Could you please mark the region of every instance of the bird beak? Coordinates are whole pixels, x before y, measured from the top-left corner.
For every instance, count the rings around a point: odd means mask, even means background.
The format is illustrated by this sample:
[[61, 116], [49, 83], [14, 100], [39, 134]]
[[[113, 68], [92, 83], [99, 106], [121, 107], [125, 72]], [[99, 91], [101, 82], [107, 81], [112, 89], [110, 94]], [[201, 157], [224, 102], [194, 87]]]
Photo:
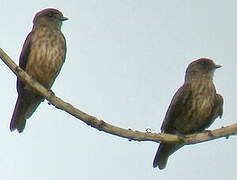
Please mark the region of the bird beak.
[[63, 17], [59, 19], [61, 20], [59, 21], [65, 21], [69, 19], [67, 17]]
[[215, 65], [215, 67], [216, 69], [222, 67], [221, 65]]

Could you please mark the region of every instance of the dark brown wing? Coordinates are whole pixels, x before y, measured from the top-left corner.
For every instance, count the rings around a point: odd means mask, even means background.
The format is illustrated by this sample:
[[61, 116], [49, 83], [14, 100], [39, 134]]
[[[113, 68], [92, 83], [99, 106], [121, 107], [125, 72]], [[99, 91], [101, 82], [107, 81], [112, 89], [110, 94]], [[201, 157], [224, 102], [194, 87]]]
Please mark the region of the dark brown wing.
[[223, 112], [223, 105], [224, 101], [223, 98], [220, 94], [216, 94], [215, 104], [214, 105], [211, 115], [210, 120], [211, 118], [211, 122], [212, 122], [218, 117], [220, 117], [221, 119]]
[[[185, 112], [185, 105], [187, 108], [187, 103], [191, 102], [189, 100], [192, 92], [189, 84], [185, 83], [184, 85], [180, 87], [173, 97], [165, 116], [165, 118], [163, 122], [161, 127], [161, 131], [167, 133], [176, 133], [175, 130], [175, 126], [176, 122], [175, 121], [181, 117], [183, 117]], [[168, 157], [184, 145], [182, 144], [178, 145], [174, 144], [161, 143], [158, 149], [153, 162], [153, 167], [159, 167], [159, 169], [164, 169], [167, 163], [168, 159]]]
[[167, 133], [173, 133], [174, 129], [176, 129], [172, 126], [175, 124], [174, 121], [185, 113], [183, 109], [185, 108], [183, 108], [188, 102], [188, 100], [192, 93], [191, 89], [189, 84], [185, 83], [184, 85], [180, 87], [173, 97], [171, 102], [167, 111], [163, 122], [161, 127], [161, 131]]
[[202, 131], [207, 128], [209, 128], [212, 123], [214, 122], [217, 117], [220, 117], [221, 119], [223, 112], [223, 102], [224, 102], [223, 98], [220, 94], [216, 94], [215, 102], [212, 110], [212, 113], [211, 113], [209, 118], [205, 121], [204, 120], [202, 126], [198, 127], [200, 128], [196, 130], [198, 131]]
[[[30, 42], [32, 33], [33, 32], [29, 33], [24, 43], [20, 56], [19, 62], [19, 66], [24, 70], [25, 70], [27, 62], [31, 47], [31, 40]], [[23, 88], [23, 86], [24, 86], [22, 82], [18, 77], [17, 82], [17, 88], [18, 94], [21, 94], [21, 92]]]
[[223, 114], [223, 106], [224, 102], [223, 98], [220, 94], [216, 94], [216, 100], [215, 107], [213, 112], [214, 112], [213, 114], [213, 118], [217, 118], [219, 116], [221, 118]]

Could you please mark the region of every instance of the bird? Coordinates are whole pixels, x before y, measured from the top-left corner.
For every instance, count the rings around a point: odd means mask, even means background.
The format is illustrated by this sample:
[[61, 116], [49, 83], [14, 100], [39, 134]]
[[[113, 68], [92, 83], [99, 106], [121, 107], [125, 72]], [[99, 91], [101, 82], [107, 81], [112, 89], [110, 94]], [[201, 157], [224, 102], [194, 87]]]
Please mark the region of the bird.
[[[213, 81], [214, 71], [222, 66], [214, 63], [214, 61], [208, 58], [201, 58], [196, 60], [195, 60], [189, 64], [186, 70], [184, 83], [177, 91], [173, 97], [167, 111], [161, 127], [161, 132], [170, 134], [183, 135], [201, 132], [203, 131], [211, 125], [217, 117], [221, 118], [223, 113], [223, 105], [224, 101], [222, 96], [216, 93], [216, 90]], [[154, 168], [158, 167], [161, 170], [165, 168], [168, 160], [168, 157], [178, 150], [180, 148], [184, 146], [184, 144], [173, 144], [165, 143], [161, 142], [154, 158], [153, 163]]]
[[[45, 88], [50, 89], [59, 73], [65, 61], [66, 53], [66, 41], [64, 36], [61, 31], [62, 22], [69, 19], [63, 16], [62, 12], [56, 9], [52, 8], [48, 8], [37, 12], [33, 20], [33, 26], [32, 30], [28, 35], [25, 41], [20, 55], [19, 62], [19, 66], [26, 72], [34, 79], [43, 85]], [[19, 133], [23, 132], [26, 123], [26, 119], [30, 118], [44, 98], [38, 93], [18, 78], [17, 81], [17, 88], [18, 96], [13, 113], [10, 124], [10, 130], [13, 131], [17, 129]]]

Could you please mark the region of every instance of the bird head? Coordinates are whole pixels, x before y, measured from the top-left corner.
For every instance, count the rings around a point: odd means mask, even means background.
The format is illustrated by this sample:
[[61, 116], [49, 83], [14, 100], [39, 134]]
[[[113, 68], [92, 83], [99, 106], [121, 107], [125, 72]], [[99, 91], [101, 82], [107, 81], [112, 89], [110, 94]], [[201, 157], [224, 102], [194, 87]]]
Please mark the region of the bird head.
[[218, 68], [223, 67], [220, 65], [215, 64], [213, 60], [206, 58], [200, 58], [190, 63], [187, 68], [186, 73], [185, 79], [196, 78], [201, 78], [203, 77], [212, 79], [213, 77], [214, 71]]
[[51, 8], [48, 8], [38, 12], [35, 16], [33, 21], [34, 25], [50, 25], [54, 27], [56, 26], [56, 27], [60, 29], [62, 25], [62, 22], [66, 20], [68, 20], [68, 18], [63, 16], [63, 15], [59, 10]]

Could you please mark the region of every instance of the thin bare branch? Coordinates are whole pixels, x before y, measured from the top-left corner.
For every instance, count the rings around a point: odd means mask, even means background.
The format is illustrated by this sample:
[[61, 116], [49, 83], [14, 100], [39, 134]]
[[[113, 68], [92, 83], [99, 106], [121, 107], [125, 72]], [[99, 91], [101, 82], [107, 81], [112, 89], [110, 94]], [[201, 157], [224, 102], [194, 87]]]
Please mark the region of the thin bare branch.
[[211, 131], [206, 131], [202, 133], [188, 135], [186, 136], [180, 136], [168, 134], [160, 133], [143, 132], [135, 130], [130, 129], [126, 129], [115, 126], [88, 114], [76, 108], [70, 104], [57, 97], [52, 91], [45, 88], [40, 84], [29, 76], [29, 75], [13, 62], [9, 56], [0, 48], [0, 57], [2, 60], [17, 76], [19, 78], [41, 94], [43, 96], [52, 104], [58, 108], [65, 111], [78, 119], [82, 120], [84, 122], [88, 125], [97, 129], [100, 131], [103, 131], [107, 133], [125, 138], [129, 140], [142, 141], [164, 142], [175, 143], [179, 143], [181, 142], [187, 144], [193, 144], [211, 140], [223, 137], [228, 137], [237, 133], [237, 124], [236, 124]]

